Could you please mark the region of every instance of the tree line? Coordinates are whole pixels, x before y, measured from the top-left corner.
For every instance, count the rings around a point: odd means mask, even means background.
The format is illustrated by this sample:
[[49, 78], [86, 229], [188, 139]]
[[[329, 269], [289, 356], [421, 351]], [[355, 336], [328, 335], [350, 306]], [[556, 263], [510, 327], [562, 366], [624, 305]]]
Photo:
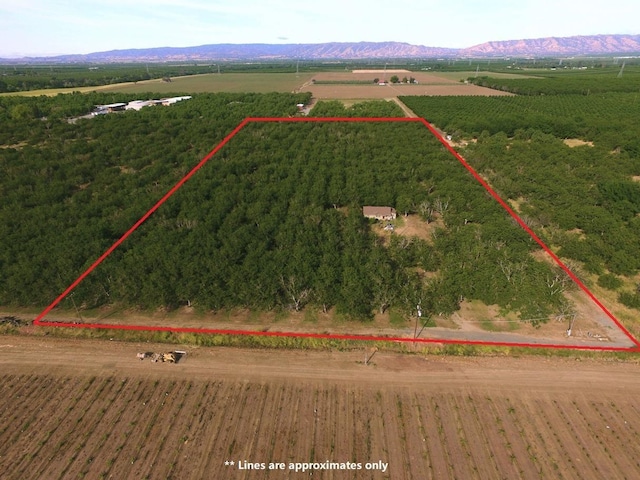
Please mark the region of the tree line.
[[[637, 247], [640, 236], [640, 141], [637, 134], [638, 93], [605, 93], [597, 95], [582, 95], [566, 94], [550, 96], [495, 98], [416, 98], [406, 97], [402, 99], [418, 114], [422, 114], [458, 139], [475, 139], [464, 148], [465, 158], [486, 178], [502, 197], [516, 202], [523, 219], [550, 245], [556, 248], [561, 256], [586, 272], [597, 276], [599, 285], [618, 292], [620, 301], [635, 308], [640, 307], [640, 290], [633, 280], [640, 270], [640, 251]], [[584, 145], [571, 148], [563, 141], [567, 139], [583, 139]], [[542, 85], [548, 80], [537, 79]]]
[[[537, 246], [447, 151], [420, 124], [249, 124], [63, 301], [63, 307], [93, 308], [103, 305], [122, 305], [150, 309], [188, 305], [209, 311], [241, 307], [259, 310], [315, 308], [325, 310], [333, 308], [351, 318], [368, 319], [391, 308], [407, 314], [420, 305], [425, 315], [453, 313], [464, 299], [476, 299], [520, 313], [522, 319], [541, 319], [563, 308], [565, 301], [559, 293], [560, 272], [530, 256]], [[0, 285], [0, 305], [45, 306], [86, 268], [245, 116], [292, 114], [299, 97], [285, 94], [253, 95], [209, 94], [175, 106], [104, 116], [71, 124], [59, 121], [44, 129], [39, 118], [12, 123], [11, 146], [0, 151], [3, 203], [0, 225], [0, 268], [5, 278]], [[392, 234], [382, 237], [373, 223], [362, 216], [362, 205], [387, 205], [430, 222], [441, 220], [429, 240]], [[389, 109], [388, 102], [374, 102], [368, 106], [371, 117]], [[60, 99], [53, 98], [38, 107], [52, 110]]]

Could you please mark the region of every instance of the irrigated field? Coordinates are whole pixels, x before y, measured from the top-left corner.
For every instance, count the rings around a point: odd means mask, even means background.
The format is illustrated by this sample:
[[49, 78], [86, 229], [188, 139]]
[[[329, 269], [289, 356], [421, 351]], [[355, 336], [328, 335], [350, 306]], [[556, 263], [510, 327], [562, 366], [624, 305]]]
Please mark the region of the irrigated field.
[[[136, 361], [135, 350], [171, 349], [167, 346], [10, 337], [1, 338], [0, 412], [2, 416], [0, 468], [5, 479], [120, 478], [179, 479], [224, 478], [308, 478], [309, 471], [295, 473], [296, 463], [353, 462], [361, 469], [315, 469], [313, 478], [389, 478], [393, 479], [460, 478], [482, 479], [515, 478], [637, 478], [640, 474], [640, 422], [638, 364], [534, 358], [436, 358], [377, 353], [368, 367], [361, 363], [363, 353], [250, 351], [237, 349], [190, 349], [186, 358], [176, 366]], [[268, 471], [269, 462], [283, 462], [283, 470]], [[264, 464], [266, 469], [244, 469], [245, 462]]]

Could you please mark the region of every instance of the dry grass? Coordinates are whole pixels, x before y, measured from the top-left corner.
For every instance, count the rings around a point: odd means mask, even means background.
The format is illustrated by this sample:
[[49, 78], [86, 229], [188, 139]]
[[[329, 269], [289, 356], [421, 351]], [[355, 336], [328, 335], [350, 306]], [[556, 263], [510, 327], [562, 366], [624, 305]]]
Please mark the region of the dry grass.
[[564, 144], [572, 148], [573, 148], [586, 145], [592, 147], [594, 146], [594, 143], [590, 141], [586, 141], [579, 139], [571, 138], [573, 139], [565, 139], [563, 140]]

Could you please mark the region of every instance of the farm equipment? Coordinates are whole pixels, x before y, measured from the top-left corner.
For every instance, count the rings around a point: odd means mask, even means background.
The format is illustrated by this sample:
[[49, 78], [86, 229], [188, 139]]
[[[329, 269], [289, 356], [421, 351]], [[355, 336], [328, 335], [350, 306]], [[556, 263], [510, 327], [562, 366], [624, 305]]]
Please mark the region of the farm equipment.
[[162, 356], [162, 362], [175, 363], [176, 361], [176, 356], [174, 352], [171, 352], [167, 353], [163, 353]]
[[150, 358], [152, 363], [162, 362], [163, 363], [177, 363], [187, 353], [184, 351], [170, 351], [172, 352], [160, 353], [149, 352], [141, 353], [137, 353], [137, 358], [142, 361], [146, 358]]

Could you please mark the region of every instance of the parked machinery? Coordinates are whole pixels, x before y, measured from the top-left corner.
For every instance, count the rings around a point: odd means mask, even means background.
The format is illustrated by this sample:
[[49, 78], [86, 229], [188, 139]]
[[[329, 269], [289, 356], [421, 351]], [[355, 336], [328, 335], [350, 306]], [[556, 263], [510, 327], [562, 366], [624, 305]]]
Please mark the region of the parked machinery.
[[182, 357], [186, 355], [186, 351], [171, 351], [160, 353], [150, 352], [138, 353], [136, 357], [142, 361], [146, 358], [150, 358], [152, 363], [156, 363], [160, 362], [165, 363], [177, 363]]

